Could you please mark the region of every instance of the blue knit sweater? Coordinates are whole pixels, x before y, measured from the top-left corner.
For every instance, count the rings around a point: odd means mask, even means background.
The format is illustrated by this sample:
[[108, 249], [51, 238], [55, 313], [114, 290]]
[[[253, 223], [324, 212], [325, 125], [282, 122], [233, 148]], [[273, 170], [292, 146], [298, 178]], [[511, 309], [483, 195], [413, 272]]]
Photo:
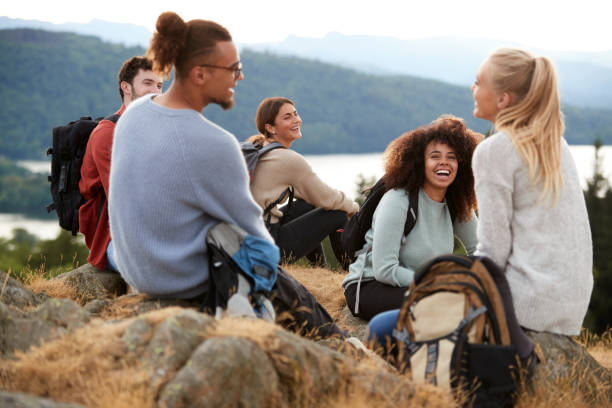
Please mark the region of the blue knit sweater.
[[205, 238], [208, 229], [220, 221], [231, 222], [241, 227], [250, 234], [272, 240], [263, 223], [261, 210], [250, 195], [248, 174], [238, 143], [233, 135], [208, 120], [198, 112], [188, 109], [168, 109], [152, 101], [151, 96], [146, 96], [131, 104], [117, 124], [113, 144], [109, 202], [110, 225], [116, 261], [124, 279], [138, 291], [161, 297], [190, 298], [203, 293], [208, 276], [208, 265]]

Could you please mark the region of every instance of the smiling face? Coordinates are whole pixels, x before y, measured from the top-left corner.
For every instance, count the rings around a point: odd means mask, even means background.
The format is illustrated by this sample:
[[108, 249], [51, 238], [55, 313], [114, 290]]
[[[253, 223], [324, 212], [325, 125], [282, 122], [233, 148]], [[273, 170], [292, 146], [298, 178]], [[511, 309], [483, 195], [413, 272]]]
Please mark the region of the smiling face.
[[266, 129], [273, 139], [288, 148], [296, 140], [302, 137], [301, 130], [301, 125], [302, 121], [294, 105], [285, 102], [281, 107], [274, 121], [274, 125], [266, 124]]
[[454, 150], [449, 145], [433, 141], [428, 144], [425, 150], [425, 179], [423, 188], [429, 197], [434, 200], [440, 202], [443, 200], [448, 188], [454, 181], [457, 175], [458, 163], [457, 156]]
[[139, 69], [138, 73], [134, 78], [131, 84], [125, 81], [122, 81], [121, 85], [124, 92], [124, 104], [127, 106], [133, 101], [145, 95], [152, 93], [158, 94], [161, 93], [163, 84], [162, 79], [151, 70], [147, 70]]
[[240, 80], [244, 79], [242, 72], [236, 77], [236, 71], [228, 68], [238, 68], [240, 63], [238, 52], [236, 47], [232, 41], [223, 41], [217, 43], [217, 52], [220, 57], [210, 64], [225, 68], [207, 68], [211, 74], [210, 80], [206, 91], [207, 95], [207, 103], [215, 103], [225, 110], [232, 108], [234, 105], [234, 88]]
[[489, 121], [494, 122], [503, 104], [503, 95], [495, 91], [492, 85], [490, 77], [490, 63], [486, 60], [481, 66], [477, 74], [476, 80], [471, 88], [473, 93], [474, 105], [473, 115], [478, 118], [484, 119]]

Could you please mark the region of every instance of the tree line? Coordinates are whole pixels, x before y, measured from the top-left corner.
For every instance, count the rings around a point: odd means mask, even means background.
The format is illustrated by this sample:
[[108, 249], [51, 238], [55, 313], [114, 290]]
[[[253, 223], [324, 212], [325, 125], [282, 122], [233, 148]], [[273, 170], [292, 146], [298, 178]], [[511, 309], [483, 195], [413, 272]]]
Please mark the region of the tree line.
[[[294, 144], [295, 149], [306, 154], [381, 152], [395, 138], [406, 131], [434, 120], [441, 114], [453, 114], [465, 119], [469, 127], [481, 132], [487, 132], [489, 123], [472, 117], [473, 101], [469, 88], [410, 76], [382, 76], [370, 75], [312, 60], [243, 50], [241, 54], [245, 77], [236, 87], [236, 106], [227, 112], [213, 105], [204, 110], [204, 115], [234, 133], [240, 141], [255, 133], [254, 117], [259, 101], [270, 96], [285, 96], [294, 100], [303, 119], [303, 138]], [[14, 159], [41, 159], [51, 142], [51, 129], [83, 116], [104, 117], [119, 109], [120, 100], [117, 89], [117, 73], [123, 61], [134, 55], [141, 55], [146, 51], [141, 47], [126, 47], [122, 45], [106, 43], [96, 37], [29, 29], [0, 30], [0, 52], [4, 56], [0, 68], [0, 96], [4, 102], [0, 114], [0, 153], [6, 157]], [[564, 106], [567, 128], [566, 137], [571, 144], [591, 144], [593, 134], [606, 135], [603, 143], [612, 144], [612, 116], [611, 111]]]

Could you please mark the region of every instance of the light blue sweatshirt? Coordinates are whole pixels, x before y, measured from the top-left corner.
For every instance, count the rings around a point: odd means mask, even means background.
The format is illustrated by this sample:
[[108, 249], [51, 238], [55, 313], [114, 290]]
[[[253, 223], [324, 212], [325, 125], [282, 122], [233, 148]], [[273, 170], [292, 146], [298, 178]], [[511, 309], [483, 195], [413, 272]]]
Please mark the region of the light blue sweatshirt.
[[250, 194], [247, 169], [237, 141], [234, 136], [208, 120], [196, 111], [187, 109], [169, 109], [154, 103], [150, 95], [133, 102], [119, 120], [115, 131], [111, 163], [109, 204], [110, 226], [116, 261], [123, 278], [138, 291], [161, 297], [190, 298], [202, 294], [209, 275], [205, 237], [208, 229], [220, 221], [226, 221], [242, 227], [247, 233], [273, 241], [263, 223], [261, 210]]
[[376, 280], [392, 286], [407, 287], [413, 280], [415, 271], [424, 263], [435, 256], [452, 253], [454, 245], [454, 233], [460, 239], [470, 255], [475, 251], [477, 243], [477, 219], [475, 215], [467, 222], [452, 221], [446, 203], [440, 203], [429, 198], [422, 188], [419, 192], [417, 221], [412, 231], [406, 236], [402, 236], [409, 206], [409, 194], [403, 189], [394, 189], [385, 193], [374, 212], [372, 224], [365, 237], [366, 241], [355, 262], [350, 265], [348, 274], [342, 284], [344, 288], [359, 281]]

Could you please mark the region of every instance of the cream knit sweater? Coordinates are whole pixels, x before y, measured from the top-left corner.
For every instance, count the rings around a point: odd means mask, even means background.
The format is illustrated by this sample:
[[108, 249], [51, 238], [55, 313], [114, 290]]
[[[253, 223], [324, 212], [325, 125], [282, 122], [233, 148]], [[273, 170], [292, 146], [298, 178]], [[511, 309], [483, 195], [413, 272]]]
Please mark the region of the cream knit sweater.
[[[294, 189], [296, 198], [300, 198], [314, 206], [323, 208], [327, 210], [341, 210], [351, 214], [356, 212], [359, 208], [358, 204], [343, 193], [325, 184], [314, 172], [311, 167], [302, 155], [290, 149], [275, 149], [266, 154], [259, 160], [251, 182], [251, 191], [256, 202], [264, 209], [273, 202], [291, 185]], [[276, 223], [283, 214], [276, 208], [272, 212], [271, 223]]]
[[476, 254], [488, 256], [505, 270], [512, 293], [515, 310], [519, 323], [528, 329], [571, 335], [578, 335], [588, 307], [593, 286], [592, 267], [592, 245], [590, 229], [584, 198], [575, 164], [565, 140], [562, 144], [561, 169], [564, 184], [555, 204], [550, 200], [539, 202], [541, 188], [532, 186], [529, 179], [528, 169], [508, 135], [501, 131], [480, 143], [475, 152], [473, 163], [475, 186], [479, 208], [478, 245]]

